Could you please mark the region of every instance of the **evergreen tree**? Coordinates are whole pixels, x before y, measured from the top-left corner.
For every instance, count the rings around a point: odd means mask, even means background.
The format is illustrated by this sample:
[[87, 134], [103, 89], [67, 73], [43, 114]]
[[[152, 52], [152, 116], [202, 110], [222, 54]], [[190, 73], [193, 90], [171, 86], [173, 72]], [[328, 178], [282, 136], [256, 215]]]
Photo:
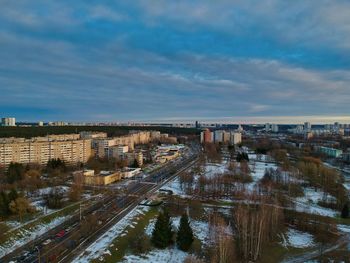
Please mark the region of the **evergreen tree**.
[[349, 216], [349, 207], [347, 203], [343, 206], [343, 208], [341, 212], [341, 217], [344, 218], [348, 218]]
[[11, 162], [9, 166], [7, 171], [6, 176], [7, 183], [11, 184], [17, 181], [19, 181], [23, 179], [24, 174], [25, 170], [22, 164], [16, 163]]
[[6, 216], [10, 214], [9, 206], [10, 200], [9, 201], [8, 196], [3, 190], [0, 194], [0, 216]]
[[151, 240], [154, 246], [158, 248], [165, 248], [172, 243], [173, 232], [172, 229], [172, 223], [170, 219], [170, 217], [167, 211], [161, 211], [158, 216], [157, 219], [155, 226], [152, 233], [152, 236]]
[[183, 214], [180, 220], [180, 224], [179, 229], [177, 233], [177, 238], [176, 240], [177, 246], [180, 250], [187, 251], [189, 250], [194, 240], [193, 233], [192, 229], [191, 228], [187, 214], [185, 214], [187, 213]]

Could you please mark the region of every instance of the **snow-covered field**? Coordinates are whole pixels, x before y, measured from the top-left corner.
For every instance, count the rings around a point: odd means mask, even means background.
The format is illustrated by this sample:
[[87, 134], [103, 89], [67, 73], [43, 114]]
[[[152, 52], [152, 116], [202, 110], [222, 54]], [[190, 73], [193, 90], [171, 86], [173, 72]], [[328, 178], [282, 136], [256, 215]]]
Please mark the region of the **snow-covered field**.
[[158, 249], [150, 251], [149, 253], [138, 256], [134, 255], [128, 255], [124, 257], [123, 263], [151, 263], [149, 262], [156, 263], [163, 263], [167, 262], [176, 263], [183, 263], [185, 259], [188, 255], [188, 253], [182, 251], [177, 249], [178, 248], [168, 248], [170, 249], [160, 250]]
[[315, 245], [314, 239], [312, 235], [306, 232], [303, 232], [292, 228], [288, 228], [287, 234], [283, 235], [282, 234], [283, 241], [282, 245], [286, 247], [304, 248], [311, 247]]
[[329, 202], [334, 201], [336, 201], [336, 199], [328, 194], [320, 190], [319, 189], [315, 191], [315, 189], [310, 187], [306, 187], [305, 189], [304, 187], [304, 196], [295, 199], [300, 202], [305, 202], [314, 203], [316, 204], [324, 199]]
[[[189, 254], [189, 253], [184, 252], [177, 249], [175, 245], [173, 247], [163, 250], [156, 249], [146, 254], [138, 255], [128, 255], [124, 257], [123, 263], [149, 263], [147, 262], [162, 263], [167, 262], [182, 263]], [[193, 230], [194, 236], [200, 240], [203, 245], [207, 244], [211, 242], [209, 232], [209, 226], [208, 222], [199, 221], [195, 220], [191, 220], [190, 223]], [[152, 219], [146, 227], [144, 232], [151, 237], [153, 231], [156, 219]], [[173, 217], [171, 218], [174, 230], [178, 229], [180, 222], [180, 217]], [[228, 226], [226, 231], [230, 232], [230, 228]]]
[[295, 210], [299, 212], [302, 212], [311, 214], [315, 214], [323, 216], [334, 217], [338, 216], [339, 213], [337, 211], [327, 208], [325, 208], [315, 204], [312, 204], [300, 202], [295, 202]]
[[217, 174], [223, 174], [227, 169], [227, 163], [228, 162], [224, 161], [220, 163], [207, 163], [204, 168], [204, 175], [208, 178], [212, 177]]
[[33, 240], [39, 236], [45, 233], [63, 222], [69, 218], [70, 217], [59, 217], [47, 224], [41, 224], [27, 230], [22, 230], [17, 234], [19, 235], [14, 236], [9, 240], [0, 246], [0, 257], [1, 257], [17, 248], [22, 246], [27, 243]]
[[185, 192], [181, 188], [180, 184], [179, 179], [177, 176], [175, 179], [171, 181], [164, 185], [161, 189], [164, 190], [170, 190], [172, 191], [174, 195], [185, 197], [187, 196]]
[[[190, 223], [193, 230], [194, 235], [203, 243], [204, 243], [208, 242], [209, 226], [208, 222], [199, 221], [193, 220], [191, 220]], [[153, 231], [156, 219], [152, 219], [148, 225], [145, 229], [145, 233], [149, 236], [151, 236]], [[174, 230], [177, 230], [180, 224], [180, 217], [175, 217], [171, 218]]]
[[[336, 217], [339, 213], [336, 211], [332, 209], [322, 207], [317, 204], [318, 202], [322, 200], [324, 195], [323, 191], [320, 190], [316, 191], [312, 188], [304, 188], [304, 192], [305, 196], [301, 197], [295, 198], [295, 205], [296, 211], [303, 212], [325, 216], [332, 217]], [[327, 195], [326, 197], [327, 201], [334, 201], [335, 199], [334, 197]]]
[[134, 226], [137, 222], [138, 216], [142, 216], [148, 211], [149, 207], [136, 207], [130, 212], [121, 220], [113, 226], [98, 239], [93, 243], [82, 253], [73, 261], [76, 263], [82, 263], [89, 262], [94, 259], [98, 259], [103, 262], [104, 255], [110, 255], [112, 249], [118, 249], [113, 247], [112, 241], [119, 236], [123, 236], [127, 234], [126, 228]]

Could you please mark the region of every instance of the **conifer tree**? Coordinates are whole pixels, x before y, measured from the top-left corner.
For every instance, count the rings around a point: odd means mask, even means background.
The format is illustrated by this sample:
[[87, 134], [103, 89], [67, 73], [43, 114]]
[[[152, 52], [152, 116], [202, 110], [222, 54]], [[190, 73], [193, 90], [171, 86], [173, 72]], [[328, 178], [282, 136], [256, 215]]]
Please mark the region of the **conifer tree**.
[[155, 226], [152, 233], [152, 237], [151, 240], [154, 246], [158, 248], [164, 248], [171, 244], [173, 236], [172, 223], [170, 219], [170, 217], [167, 211], [161, 211], [158, 216], [157, 219]]
[[349, 216], [349, 208], [347, 202], [343, 207], [341, 214], [341, 217], [344, 218], [348, 218]]
[[183, 214], [180, 220], [180, 224], [179, 229], [177, 233], [177, 238], [176, 240], [177, 246], [180, 250], [187, 251], [189, 250], [194, 240], [192, 228], [191, 228], [187, 214]]

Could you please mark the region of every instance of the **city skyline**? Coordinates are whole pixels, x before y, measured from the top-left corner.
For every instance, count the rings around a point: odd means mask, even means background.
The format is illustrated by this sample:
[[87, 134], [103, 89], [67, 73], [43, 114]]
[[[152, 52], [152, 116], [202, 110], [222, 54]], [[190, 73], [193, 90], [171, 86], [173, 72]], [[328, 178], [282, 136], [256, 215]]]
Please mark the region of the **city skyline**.
[[292, 3], [272, 0], [262, 3], [236, 0], [217, 3], [202, 1], [169, 3], [162, 0], [151, 4], [145, 1], [134, 1], [128, 4], [117, 1], [108, 4], [95, 1], [53, 2], [47, 1], [4, 2], [0, 11], [1, 28], [0, 33], [0, 58], [2, 62], [0, 70], [0, 111], [3, 116], [13, 116], [19, 121], [172, 121], [176, 120], [229, 121], [244, 123], [301, 123], [308, 120], [314, 123], [350, 122], [348, 107], [350, 77], [349, 28], [350, 18], [347, 14], [350, 4], [344, 1], [296, 1]]

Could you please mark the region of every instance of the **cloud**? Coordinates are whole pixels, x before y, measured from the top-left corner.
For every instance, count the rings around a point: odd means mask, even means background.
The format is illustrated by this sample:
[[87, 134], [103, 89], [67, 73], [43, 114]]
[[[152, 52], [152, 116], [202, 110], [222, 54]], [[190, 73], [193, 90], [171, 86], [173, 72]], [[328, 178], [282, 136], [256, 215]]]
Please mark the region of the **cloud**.
[[140, 120], [186, 118], [221, 118], [225, 116], [244, 116], [248, 118], [268, 116], [322, 115], [343, 116], [348, 110], [350, 75], [350, 63], [346, 41], [350, 33], [346, 23], [350, 22], [346, 14], [349, 5], [343, 1], [322, 2], [302, 1], [285, 2], [272, 0], [260, 1], [213, 1], [158, 1], [150, 5], [148, 1], [137, 1], [125, 4], [115, 2], [107, 4], [99, 1], [55, 2], [39, 1], [34, 4], [30, 1], [21, 1], [18, 5], [8, 0], [0, 11], [0, 20], [3, 26], [0, 31], [0, 110], [3, 114], [16, 115], [19, 119], [112, 120]]

